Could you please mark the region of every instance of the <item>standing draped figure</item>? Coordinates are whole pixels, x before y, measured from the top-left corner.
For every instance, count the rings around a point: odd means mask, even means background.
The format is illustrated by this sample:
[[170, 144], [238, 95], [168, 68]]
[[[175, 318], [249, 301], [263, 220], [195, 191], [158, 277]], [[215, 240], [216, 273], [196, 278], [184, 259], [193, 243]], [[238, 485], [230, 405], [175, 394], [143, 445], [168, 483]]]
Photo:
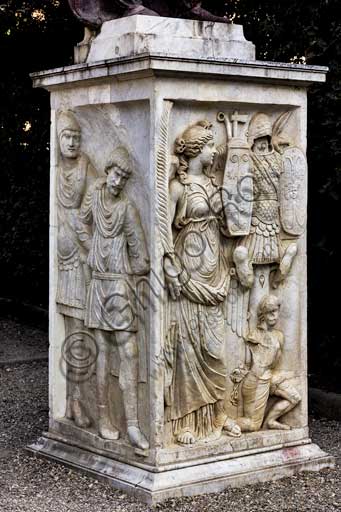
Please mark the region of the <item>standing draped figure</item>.
[[84, 338], [85, 331], [84, 324], [84, 314], [86, 299], [87, 268], [86, 263], [87, 254], [84, 243], [89, 236], [79, 218], [80, 207], [87, 190], [95, 178], [96, 172], [86, 155], [80, 151], [81, 139], [81, 129], [72, 111], [66, 110], [59, 114], [57, 122], [57, 128], [60, 150], [60, 155], [56, 181], [57, 197], [58, 230], [57, 245], [58, 271], [57, 294], [56, 299], [59, 313], [64, 316], [66, 342], [70, 341], [72, 348], [71, 358], [67, 362], [67, 398], [66, 417], [74, 422], [78, 427], [87, 427], [90, 423], [82, 400], [80, 383], [81, 377], [81, 371], [78, 366], [77, 357], [81, 359], [85, 349]]
[[226, 256], [226, 241], [221, 233], [223, 223], [222, 202], [220, 189], [210, 172], [216, 150], [210, 123], [203, 121], [188, 128], [176, 142], [174, 151], [179, 157], [177, 176], [170, 182], [170, 211], [173, 230], [174, 254], [165, 256], [164, 267], [170, 293], [173, 299], [170, 305], [170, 325], [166, 345], [167, 372], [169, 385], [166, 390], [166, 402], [175, 437], [181, 444], [190, 444], [199, 439], [209, 440], [219, 437], [224, 426], [233, 435], [240, 435], [240, 428], [228, 420], [224, 410], [227, 372], [225, 338], [224, 304], [229, 286], [229, 275]]

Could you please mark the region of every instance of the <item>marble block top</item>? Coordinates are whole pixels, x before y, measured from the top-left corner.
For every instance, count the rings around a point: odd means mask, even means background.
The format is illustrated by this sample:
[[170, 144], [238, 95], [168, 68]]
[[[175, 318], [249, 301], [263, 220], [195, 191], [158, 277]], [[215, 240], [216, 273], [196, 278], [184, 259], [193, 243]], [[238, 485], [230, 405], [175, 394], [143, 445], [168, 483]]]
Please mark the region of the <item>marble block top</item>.
[[99, 35], [93, 40], [87, 62], [94, 62], [113, 58], [130, 56], [148, 52], [153, 53], [161, 53], [166, 56], [179, 56], [189, 58], [235, 58], [249, 60], [255, 60], [255, 45], [245, 39], [242, 25], [172, 18], [136, 15], [105, 22], [102, 26]]
[[255, 60], [255, 45], [245, 39], [242, 25], [139, 15], [103, 22], [100, 33], [92, 40], [87, 40], [84, 46], [90, 46], [86, 61], [55, 69], [36, 72], [30, 75], [33, 80], [34, 87], [44, 87], [50, 90], [59, 86], [70, 86], [80, 82], [102, 81], [111, 77], [131, 77], [151, 75], [166, 76], [195, 76], [214, 78], [226, 78], [301, 86], [306, 86], [314, 82], [324, 82], [328, 71], [326, 67]]

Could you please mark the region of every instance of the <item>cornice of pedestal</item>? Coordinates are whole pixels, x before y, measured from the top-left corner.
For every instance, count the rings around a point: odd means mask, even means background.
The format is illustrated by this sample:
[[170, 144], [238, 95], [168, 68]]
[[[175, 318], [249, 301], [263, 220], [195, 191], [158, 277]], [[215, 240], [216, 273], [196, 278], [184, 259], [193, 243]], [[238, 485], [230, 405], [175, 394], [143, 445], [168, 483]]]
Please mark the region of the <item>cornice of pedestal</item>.
[[42, 87], [50, 90], [57, 87], [73, 86], [80, 82], [104, 81], [111, 77], [121, 80], [127, 80], [149, 76], [170, 76], [200, 78], [215, 78], [273, 83], [296, 86], [307, 86], [315, 82], [325, 82], [328, 67], [252, 60], [226, 59], [184, 58], [174, 55], [169, 55], [142, 53], [137, 55], [74, 65], [34, 73], [30, 74], [35, 87]]
[[34, 86], [50, 89], [57, 87], [73, 86], [80, 82], [103, 81], [112, 76], [120, 80], [127, 80], [149, 76], [162, 76], [200, 78], [218, 78], [306, 86], [313, 82], [324, 82], [328, 68], [322, 67], [259, 61], [255, 60], [255, 45], [245, 39], [242, 25], [160, 17], [135, 15], [105, 22], [96, 38], [87, 30], [87, 37], [76, 48], [76, 63], [84, 58], [87, 62], [32, 74]]

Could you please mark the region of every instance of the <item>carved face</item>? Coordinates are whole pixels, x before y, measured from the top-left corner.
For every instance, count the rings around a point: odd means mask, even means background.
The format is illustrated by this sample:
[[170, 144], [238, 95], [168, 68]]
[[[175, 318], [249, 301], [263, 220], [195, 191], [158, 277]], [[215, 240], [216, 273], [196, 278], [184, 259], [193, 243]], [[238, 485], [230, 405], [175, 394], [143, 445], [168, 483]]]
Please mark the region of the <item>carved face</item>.
[[62, 155], [66, 158], [78, 158], [80, 151], [81, 137], [80, 132], [73, 130], [66, 129], [61, 133], [60, 138], [60, 148]]
[[125, 172], [120, 168], [115, 166], [108, 171], [106, 183], [107, 189], [112, 195], [117, 196], [125, 186], [127, 181], [129, 178], [129, 174]]
[[215, 145], [214, 140], [210, 140], [204, 145], [202, 150], [200, 154], [199, 155], [200, 160], [204, 168], [212, 165], [213, 164], [214, 156], [216, 155], [217, 151]]
[[276, 324], [278, 320], [279, 314], [279, 307], [277, 306], [271, 306], [273, 307], [269, 307], [264, 313], [264, 319], [268, 327], [274, 327]]
[[269, 137], [265, 136], [263, 137], [262, 137], [255, 139], [254, 144], [252, 150], [253, 148], [254, 153], [261, 154], [268, 153], [269, 151], [269, 143], [268, 138]]

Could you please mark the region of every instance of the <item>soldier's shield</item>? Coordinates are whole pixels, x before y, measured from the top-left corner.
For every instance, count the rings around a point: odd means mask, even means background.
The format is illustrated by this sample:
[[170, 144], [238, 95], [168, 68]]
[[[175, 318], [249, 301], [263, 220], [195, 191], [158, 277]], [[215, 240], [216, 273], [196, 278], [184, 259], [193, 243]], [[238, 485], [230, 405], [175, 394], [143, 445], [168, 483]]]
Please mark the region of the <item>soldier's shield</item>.
[[253, 195], [252, 165], [251, 163], [249, 146], [245, 141], [234, 138], [229, 141], [223, 184], [222, 195], [227, 230], [230, 236], [243, 236], [249, 234], [251, 222]]
[[296, 147], [289, 147], [284, 150], [283, 157], [283, 171], [280, 180], [280, 211], [282, 228], [287, 233], [294, 236], [299, 236], [304, 233], [306, 226], [307, 192], [307, 163], [305, 155], [302, 150]]

